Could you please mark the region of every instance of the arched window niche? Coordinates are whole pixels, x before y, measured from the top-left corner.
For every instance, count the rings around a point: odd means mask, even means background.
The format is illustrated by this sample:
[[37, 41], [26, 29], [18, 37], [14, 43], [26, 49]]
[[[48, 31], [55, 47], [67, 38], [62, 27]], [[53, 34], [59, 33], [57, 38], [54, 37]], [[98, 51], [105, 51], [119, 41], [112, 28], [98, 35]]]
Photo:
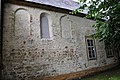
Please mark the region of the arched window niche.
[[29, 12], [25, 9], [19, 8], [21, 9], [17, 9], [14, 16], [15, 16], [15, 36], [18, 38], [25, 38], [29, 36], [30, 34], [30, 16]]
[[45, 13], [41, 13], [40, 18], [40, 31], [41, 39], [50, 39], [51, 35], [50, 34], [51, 29], [50, 31], [50, 23], [49, 18], [50, 20], [49, 14]]

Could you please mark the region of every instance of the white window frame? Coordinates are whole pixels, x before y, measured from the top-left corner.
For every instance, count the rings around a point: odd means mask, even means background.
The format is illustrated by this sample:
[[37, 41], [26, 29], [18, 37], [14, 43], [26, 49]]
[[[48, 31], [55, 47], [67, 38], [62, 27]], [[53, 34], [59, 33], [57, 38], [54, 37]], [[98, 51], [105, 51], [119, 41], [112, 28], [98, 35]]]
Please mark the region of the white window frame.
[[[86, 37], [85, 40], [86, 40], [86, 44], [87, 54], [89, 60], [96, 60], [97, 59], [97, 55], [96, 50], [95, 42], [94, 38], [88, 37]], [[88, 43], [88, 39], [89, 41], [91, 43]]]

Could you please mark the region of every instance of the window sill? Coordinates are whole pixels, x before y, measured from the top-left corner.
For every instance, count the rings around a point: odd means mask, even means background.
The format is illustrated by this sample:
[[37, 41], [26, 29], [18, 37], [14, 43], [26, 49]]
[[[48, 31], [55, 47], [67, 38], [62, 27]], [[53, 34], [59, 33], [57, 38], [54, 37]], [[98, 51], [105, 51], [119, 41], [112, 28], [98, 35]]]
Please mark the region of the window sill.
[[89, 59], [89, 61], [97, 60], [97, 58], [92, 58], [94, 59]]
[[44, 38], [42, 39], [40, 40], [42, 41], [52, 41], [53, 39]]
[[111, 56], [107, 56], [107, 58], [113, 58], [114, 56], [112, 54]]

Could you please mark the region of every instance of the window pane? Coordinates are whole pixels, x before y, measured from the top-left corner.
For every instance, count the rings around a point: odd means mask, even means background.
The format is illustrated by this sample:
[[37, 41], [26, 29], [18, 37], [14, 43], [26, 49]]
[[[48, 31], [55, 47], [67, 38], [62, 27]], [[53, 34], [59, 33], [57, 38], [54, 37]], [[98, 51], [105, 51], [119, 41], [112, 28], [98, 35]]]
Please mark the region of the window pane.
[[93, 45], [93, 40], [90, 40], [91, 44], [92, 47]]
[[41, 26], [40, 24], [41, 28], [41, 38], [50, 38], [49, 31], [49, 29], [48, 20], [46, 16], [41, 16], [41, 22], [40, 20], [41, 24], [40, 22]]
[[90, 40], [88, 38], [87, 43], [89, 47], [90, 45]]
[[94, 55], [94, 47], [92, 47], [92, 52]]
[[91, 51], [91, 47], [88, 47], [88, 51]]
[[92, 58], [92, 48], [90, 47], [88, 47], [89, 57], [90, 58]]
[[90, 50], [89, 57], [91, 60], [92, 56], [91, 51]]
[[96, 51], [92, 50], [93, 58], [95, 58], [95, 52]]

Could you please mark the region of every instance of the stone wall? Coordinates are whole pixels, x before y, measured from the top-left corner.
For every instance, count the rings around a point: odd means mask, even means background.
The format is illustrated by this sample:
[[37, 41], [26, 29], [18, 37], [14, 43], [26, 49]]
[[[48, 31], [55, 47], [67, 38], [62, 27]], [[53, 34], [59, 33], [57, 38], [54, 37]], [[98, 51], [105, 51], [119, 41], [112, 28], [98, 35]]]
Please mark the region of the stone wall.
[[[4, 70], [4, 74], [5, 80], [30, 80], [39, 76], [44, 77], [51, 76], [55, 76], [63, 74], [67, 74], [76, 72], [80, 71], [97, 67], [99, 67], [111, 64], [116, 63], [117, 59], [114, 57], [110, 58], [106, 58], [106, 56], [104, 48], [104, 43], [102, 42], [98, 42], [98, 40], [95, 40], [96, 46], [97, 55], [97, 59], [95, 60], [88, 60], [87, 55], [86, 49], [85, 36], [87, 36], [95, 32], [93, 28], [91, 27], [94, 23], [94, 21], [90, 20], [80, 17], [58, 12], [44, 10], [44, 9], [35, 8], [24, 6], [20, 6], [13, 4], [7, 3], [5, 4], [4, 19], [4, 24], [3, 33], [4, 31], [3, 40], [3, 56]], [[40, 28], [40, 14], [42, 13], [46, 13], [48, 14], [48, 18], [50, 30], [50, 34], [51, 38], [49, 39], [41, 39]]]

